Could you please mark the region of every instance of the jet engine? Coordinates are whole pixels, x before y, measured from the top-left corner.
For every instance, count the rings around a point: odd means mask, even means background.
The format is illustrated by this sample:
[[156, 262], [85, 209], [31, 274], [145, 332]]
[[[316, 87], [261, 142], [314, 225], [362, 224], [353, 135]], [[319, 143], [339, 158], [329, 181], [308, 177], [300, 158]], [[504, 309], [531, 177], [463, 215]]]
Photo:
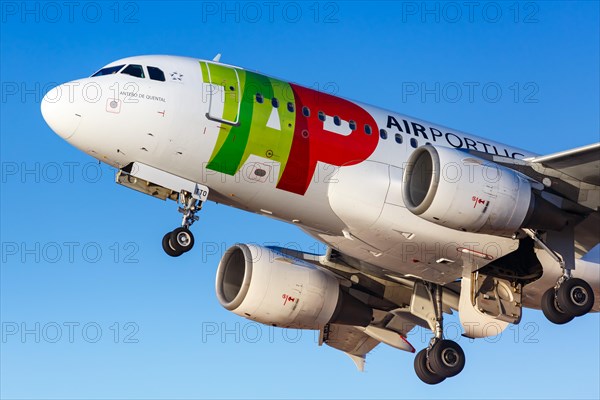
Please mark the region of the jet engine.
[[281, 327], [303, 329], [319, 329], [328, 323], [361, 326], [366, 326], [372, 321], [372, 309], [343, 290], [337, 279], [332, 273], [313, 264], [287, 256], [273, 249], [249, 244], [236, 244], [226, 251], [219, 264], [216, 277], [216, 294], [221, 305], [239, 316], [265, 324]]
[[455, 149], [427, 145], [418, 148], [411, 154], [404, 172], [402, 190], [405, 206], [414, 214], [428, 221], [450, 228], [463, 231], [506, 236], [510, 236], [522, 228], [549, 230], [561, 230], [568, 222], [568, 218], [556, 207], [535, 193], [529, 180], [514, 170]]

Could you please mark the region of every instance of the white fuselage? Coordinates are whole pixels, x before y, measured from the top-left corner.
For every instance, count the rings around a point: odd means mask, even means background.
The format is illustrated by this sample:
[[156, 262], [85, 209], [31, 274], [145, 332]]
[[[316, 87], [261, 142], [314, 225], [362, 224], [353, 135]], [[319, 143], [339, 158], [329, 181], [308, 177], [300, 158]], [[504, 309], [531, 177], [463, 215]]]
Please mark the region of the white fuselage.
[[[339, 99], [344, 108], [348, 103], [363, 110], [374, 122], [368, 140], [374, 147], [365, 158], [345, 160], [338, 154], [357, 137], [362, 126], [347, 128], [350, 118], [336, 120], [326, 109], [332, 105], [325, 101], [310, 103], [309, 124], [319, 124], [320, 133], [314, 134], [312, 128], [299, 132], [301, 105], [282, 97], [277, 108], [266, 95], [263, 103], [251, 106], [244, 102], [244, 91], [251, 91], [250, 77], [259, 75], [241, 69], [190, 58], [163, 56], [139, 56], [116, 61], [106, 67], [132, 64], [144, 66], [145, 78], [119, 73], [82, 79], [59, 86], [47, 94], [42, 107], [44, 115], [50, 126], [69, 143], [105, 163], [120, 169], [133, 162], [139, 162], [209, 187], [211, 200], [295, 224], [319, 240], [352, 257], [381, 268], [381, 275], [407, 275], [442, 284], [451, 283], [463, 275], [463, 268], [476, 269], [490, 261], [469, 256], [457, 249], [465, 248], [497, 258], [516, 250], [519, 242], [510, 238], [457, 231], [430, 223], [408, 211], [404, 205], [401, 189], [403, 167], [412, 151], [417, 147], [428, 143], [438, 146], [459, 148], [519, 159], [534, 155], [523, 150], [363, 104]], [[234, 171], [222, 172], [211, 165], [218, 156], [227, 157], [227, 152], [219, 156], [218, 151], [236, 140], [232, 131], [251, 125], [247, 147], [231, 149], [244, 153]], [[526, 288], [525, 306], [538, 308], [540, 295], [555, 282], [561, 271], [557, 264], [544, 258], [544, 278]], [[299, 162], [317, 161], [306, 187], [297, 186], [293, 178], [285, 177], [295, 167], [289, 154], [296, 150], [295, 146], [309, 146]], [[599, 286], [597, 272], [577, 266], [576, 274], [583, 274], [596, 291]], [[233, 76], [232, 95], [229, 99], [227, 82], [217, 89], [217, 74]], [[148, 79], [148, 65], [159, 68], [165, 73], [165, 81]], [[276, 147], [264, 149], [260, 143], [262, 136]], [[264, 112], [266, 123], [260, 122], [259, 107], [269, 107]], [[271, 79], [272, 98], [280, 90]], [[325, 112], [325, 121], [317, 120], [321, 105]], [[254, 110], [246, 120], [245, 107]], [[282, 139], [271, 137], [280, 130]], [[295, 95], [301, 90], [294, 86]]]

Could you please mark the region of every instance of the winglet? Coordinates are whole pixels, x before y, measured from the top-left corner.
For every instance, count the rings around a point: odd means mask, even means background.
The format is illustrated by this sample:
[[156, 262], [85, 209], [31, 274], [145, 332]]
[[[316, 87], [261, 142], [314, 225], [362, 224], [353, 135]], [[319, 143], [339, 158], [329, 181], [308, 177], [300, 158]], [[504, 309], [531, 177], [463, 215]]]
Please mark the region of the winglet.
[[359, 356], [351, 354], [346, 352], [345, 354], [347, 354], [352, 360], [355, 364], [359, 372], [364, 372], [365, 361], [365, 357], [363, 356]]
[[212, 61], [216, 62], [220, 62], [221, 54], [222, 53], [218, 53], [213, 59]]

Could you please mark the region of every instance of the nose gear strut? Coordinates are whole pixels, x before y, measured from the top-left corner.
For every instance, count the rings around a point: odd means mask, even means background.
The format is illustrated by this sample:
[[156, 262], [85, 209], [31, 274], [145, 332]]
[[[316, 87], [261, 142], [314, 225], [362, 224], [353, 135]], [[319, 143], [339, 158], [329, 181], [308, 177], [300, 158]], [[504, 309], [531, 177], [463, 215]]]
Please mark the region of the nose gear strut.
[[181, 191], [178, 196], [178, 202], [181, 206], [178, 207], [178, 212], [183, 214], [181, 226], [170, 232], [164, 235], [162, 242], [163, 250], [169, 255], [173, 257], [177, 257], [191, 250], [194, 244], [194, 237], [190, 229], [191, 225], [200, 218], [195, 214], [201, 210], [203, 202], [193, 196], [189, 192]]

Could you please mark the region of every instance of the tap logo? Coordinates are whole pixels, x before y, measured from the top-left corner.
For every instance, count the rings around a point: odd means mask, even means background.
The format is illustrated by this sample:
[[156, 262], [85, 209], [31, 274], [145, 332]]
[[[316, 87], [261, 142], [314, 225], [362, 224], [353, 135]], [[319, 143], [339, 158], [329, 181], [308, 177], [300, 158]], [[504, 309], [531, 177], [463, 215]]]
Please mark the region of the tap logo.
[[362, 107], [352, 102], [324, 93], [248, 71], [212, 63], [200, 62], [204, 82], [223, 89], [211, 92], [209, 116], [213, 111], [214, 102], [221, 101], [218, 118], [223, 121], [217, 142], [206, 168], [232, 176], [239, 171], [251, 154], [279, 162], [281, 166], [276, 188], [304, 196], [312, 180], [318, 161], [339, 167], [354, 165], [366, 160], [376, 148], [379, 138], [377, 125], [373, 117]]

